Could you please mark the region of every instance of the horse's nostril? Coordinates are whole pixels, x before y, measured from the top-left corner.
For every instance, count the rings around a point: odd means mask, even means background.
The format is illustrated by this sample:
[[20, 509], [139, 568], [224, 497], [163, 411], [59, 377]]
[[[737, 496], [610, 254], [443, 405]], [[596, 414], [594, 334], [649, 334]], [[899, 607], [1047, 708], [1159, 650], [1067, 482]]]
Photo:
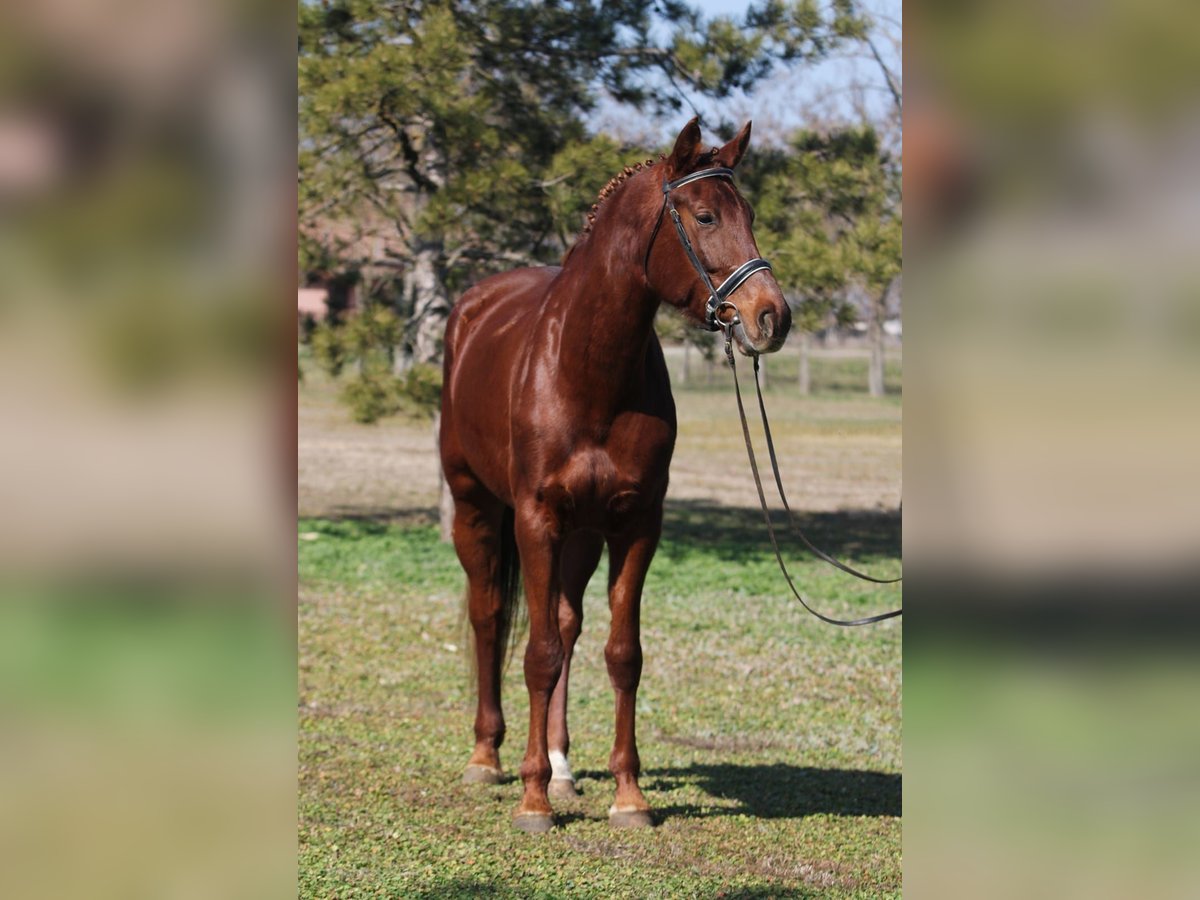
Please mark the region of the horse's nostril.
[[763, 338], [768, 338], [773, 334], [775, 319], [774, 315], [768, 310], [759, 314], [758, 321], [759, 331]]

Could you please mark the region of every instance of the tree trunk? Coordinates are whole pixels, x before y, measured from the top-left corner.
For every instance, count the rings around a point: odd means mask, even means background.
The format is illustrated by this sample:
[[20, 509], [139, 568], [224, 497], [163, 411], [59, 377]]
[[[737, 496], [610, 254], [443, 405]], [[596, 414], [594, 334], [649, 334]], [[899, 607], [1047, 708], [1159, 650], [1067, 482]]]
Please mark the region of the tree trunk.
[[799, 361], [798, 388], [801, 395], [807, 396], [811, 394], [810, 356], [811, 342], [811, 333], [802, 330], [799, 336]]
[[759, 382], [762, 389], [766, 390], [769, 382], [768, 369], [768, 361], [766, 355], [759, 355]]
[[392, 356], [392, 371], [395, 376], [403, 376], [412, 365], [412, 359], [402, 343], [401, 346], [394, 349]]
[[870, 395], [874, 397], [882, 397], [884, 393], [884, 338], [883, 321], [886, 295], [886, 291], [872, 303], [871, 314], [868, 324], [868, 336], [870, 344], [870, 355], [868, 377], [868, 386]]
[[690, 354], [691, 342], [685, 338], [683, 345], [683, 366], [681, 384], [687, 384], [690, 376]]
[[412, 269], [407, 277], [412, 295], [414, 328], [412, 350], [413, 363], [435, 363], [440, 360], [446, 320], [449, 314], [451, 305], [438, 271], [438, 265], [441, 255], [441, 246], [435, 243], [421, 243], [414, 254]]

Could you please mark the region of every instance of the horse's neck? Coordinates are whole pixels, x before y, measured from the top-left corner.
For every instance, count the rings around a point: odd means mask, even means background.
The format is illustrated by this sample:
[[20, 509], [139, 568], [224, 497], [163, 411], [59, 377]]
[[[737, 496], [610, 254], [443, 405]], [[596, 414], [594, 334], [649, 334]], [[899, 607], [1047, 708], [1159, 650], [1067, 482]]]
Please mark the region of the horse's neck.
[[641, 265], [652, 222], [642, 223], [617, 201], [630, 198], [614, 197], [585, 244], [572, 253], [558, 281], [550, 312], [558, 321], [557, 354], [562, 373], [577, 392], [582, 391], [589, 405], [597, 410], [614, 410], [631, 389], [636, 389], [644, 373], [647, 348], [652, 337], [654, 318], [659, 302], [648, 287]]

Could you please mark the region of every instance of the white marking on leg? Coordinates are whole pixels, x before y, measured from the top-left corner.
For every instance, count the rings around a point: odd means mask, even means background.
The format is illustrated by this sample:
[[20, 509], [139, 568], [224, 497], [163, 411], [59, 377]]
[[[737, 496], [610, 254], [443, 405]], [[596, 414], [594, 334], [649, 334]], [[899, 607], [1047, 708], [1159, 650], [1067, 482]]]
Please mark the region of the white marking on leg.
[[566, 756], [561, 752], [557, 750], [550, 750], [548, 755], [552, 769], [552, 778], [557, 779], [565, 779], [573, 782], [573, 776]]

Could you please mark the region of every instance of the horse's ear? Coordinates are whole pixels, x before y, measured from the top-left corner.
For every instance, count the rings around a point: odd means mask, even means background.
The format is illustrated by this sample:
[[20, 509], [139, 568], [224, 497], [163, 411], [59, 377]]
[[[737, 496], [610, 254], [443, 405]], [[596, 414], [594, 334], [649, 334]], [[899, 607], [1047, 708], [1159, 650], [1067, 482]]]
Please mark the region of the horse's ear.
[[748, 121], [737, 135], [717, 152], [715, 159], [718, 165], [727, 168], [732, 169], [736, 167], [743, 157], [748, 147], [750, 141], [752, 122]]
[[691, 171], [694, 165], [700, 147], [701, 135], [697, 117], [692, 118], [684, 127], [678, 136], [668, 162], [669, 178], [672, 180]]

